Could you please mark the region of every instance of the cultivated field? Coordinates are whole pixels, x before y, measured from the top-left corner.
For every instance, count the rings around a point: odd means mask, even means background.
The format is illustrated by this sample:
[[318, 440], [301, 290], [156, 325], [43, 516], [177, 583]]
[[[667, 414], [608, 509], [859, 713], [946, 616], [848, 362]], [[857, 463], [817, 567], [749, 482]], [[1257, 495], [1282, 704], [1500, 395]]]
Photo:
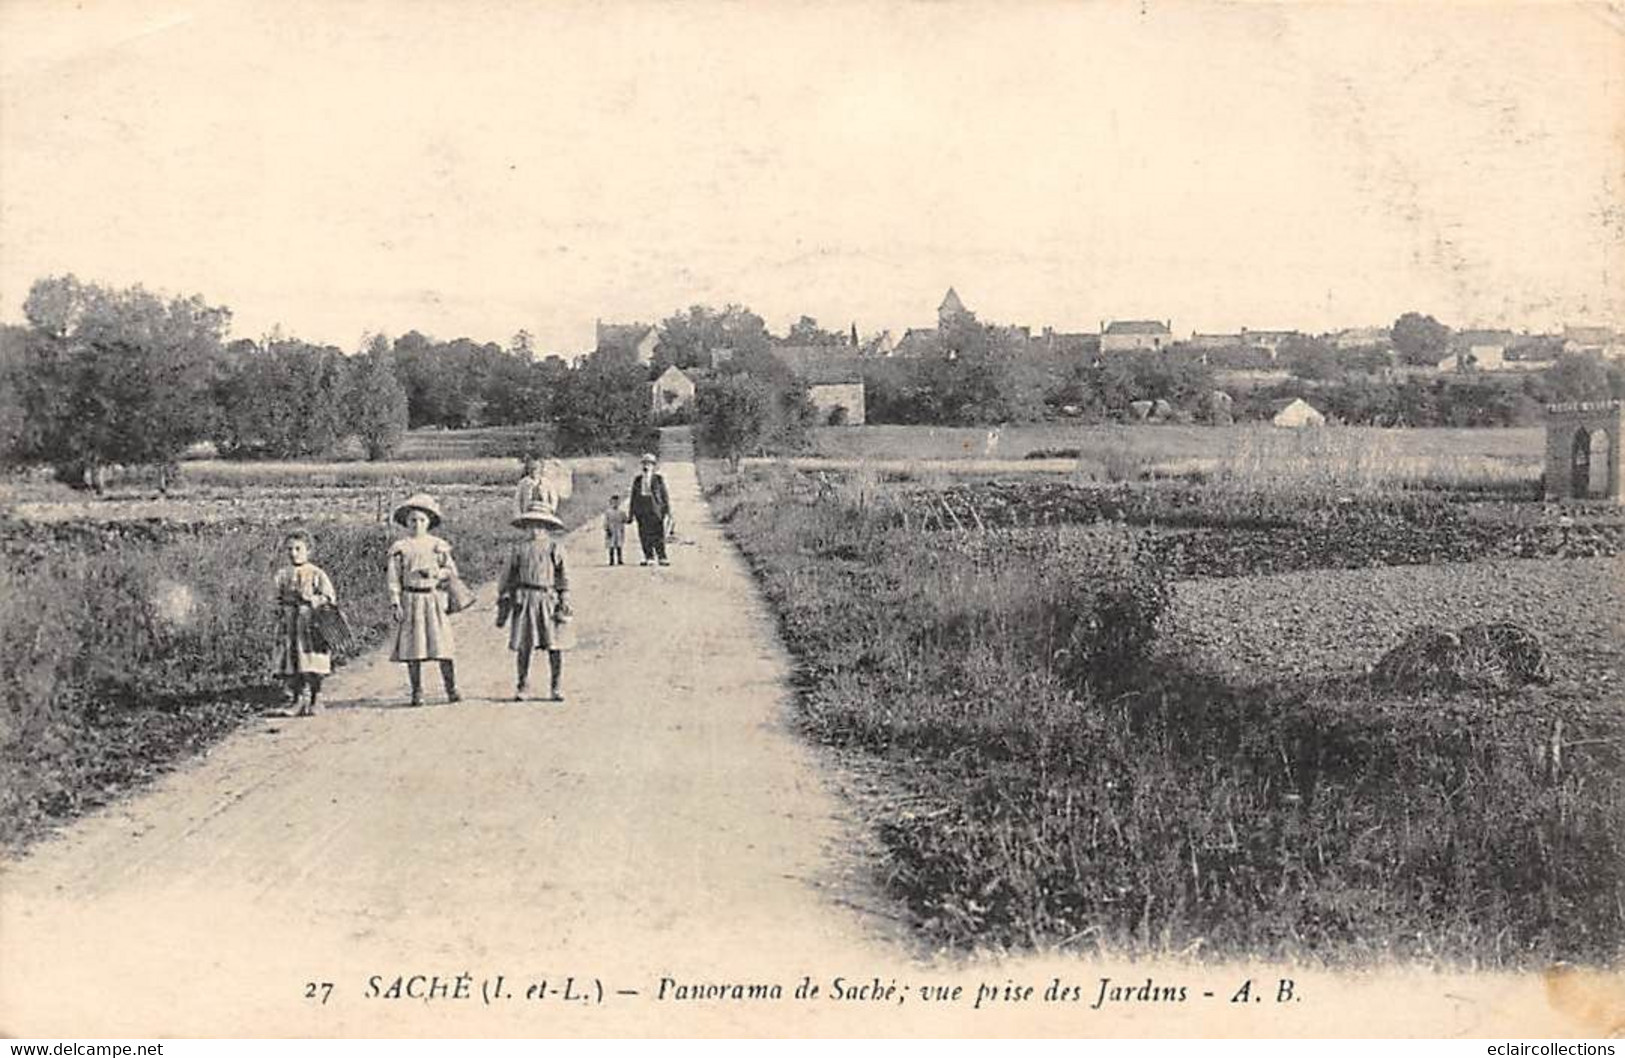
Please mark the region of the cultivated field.
[[[1256, 424], [1216, 427], [1193, 425], [1085, 425], [1061, 423], [1009, 426], [998, 431], [995, 452], [1001, 458], [1024, 459], [1036, 451], [1067, 449], [1100, 449], [1130, 438], [1154, 460], [1200, 458], [1220, 455], [1258, 435], [1294, 436], [1299, 433]], [[876, 426], [822, 427], [814, 430], [814, 454], [839, 458], [890, 459], [946, 459], [986, 457], [989, 427]], [[1495, 429], [1390, 429], [1348, 426], [1305, 433], [1333, 433], [1396, 446], [1399, 456], [1421, 458], [1469, 456], [1538, 461], [1542, 451], [1542, 432], [1537, 428]]]
[[[800, 664], [802, 720], [808, 732], [884, 778], [868, 810], [888, 856], [883, 876], [929, 937], [956, 948], [1083, 948], [1108, 953], [1283, 957], [1360, 964], [1393, 960], [1503, 967], [1619, 960], [1625, 942], [1625, 511], [1535, 503], [1537, 436], [1525, 431], [1396, 431], [1045, 427], [1005, 433], [1000, 444], [1122, 446], [1131, 466], [1203, 459], [1177, 474], [1027, 475], [943, 472], [948, 459], [973, 464], [986, 431], [826, 430], [817, 448], [849, 465], [756, 464], [736, 478], [708, 463], [710, 502], [752, 562]], [[1369, 670], [1413, 631], [1512, 621], [1536, 635], [1550, 678], [1527, 684], [1511, 655], [1470, 664], [1442, 647], [1419, 667]], [[869, 456], [918, 461], [909, 473], [860, 461]]]
[[987, 428], [877, 426], [815, 429], [811, 451], [795, 463], [809, 469], [836, 469], [860, 465], [887, 472], [1009, 473], [1022, 471], [1078, 473], [1095, 480], [1130, 480], [1143, 476], [1227, 476], [1259, 481], [1280, 481], [1284, 475], [1334, 477], [1362, 483], [1409, 483], [1447, 479], [1487, 485], [1532, 485], [1540, 477], [1543, 439], [1539, 429], [1391, 429], [1343, 427], [1296, 431], [1255, 424], [1215, 427], [1191, 425], [1089, 425], [1046, 423], [991, 430]]

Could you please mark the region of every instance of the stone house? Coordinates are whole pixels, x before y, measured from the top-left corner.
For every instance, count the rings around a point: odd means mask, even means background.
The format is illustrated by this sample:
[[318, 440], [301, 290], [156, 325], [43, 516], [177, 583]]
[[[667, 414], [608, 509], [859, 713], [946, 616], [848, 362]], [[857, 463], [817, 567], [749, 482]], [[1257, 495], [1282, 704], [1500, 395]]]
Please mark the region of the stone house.
[[1105, 354], [1146, 349], [1160, 351], [1173, 343], [1170, 320], [1129, 320], [1123, 321], [1101, 322], [1100, 353]]
[[695, 400], [696, 388], [694, 381], [676, 365], [670, 365], [651, 386], [651, 408], [656, 416], [674, 414], [692, 406]]
[[1625, 339], [1611, 328], [1603, 326], [1584, 326], [1564, 325], [1563, 350], [1570, 353], [1587, 353], [1615, 358], [1625, 356]]
[[1240, 334], [1205, 333], [1193, 332], [1191, 337], [1187, 344], [1190, 348], [1204, 350], [1234, 348], [1242, 346]]
[[772, 353], [808, 386], [809, 399], [819, 411], [819, 422], [827, 422], [837, 407], [845, 409], [843, 421], [847, 425], [864, 425], [866, 394], [861, 371], [861, 357], [849, 346], [775, 346]]
[[1440, 371], [1470, 370], [1487, 371], [1507, 370], [1508, 364], [1506, 353], [1516, 340], [1511, 331], [1497, 330], [1465, 330], [1452, 337], [1452, 354], [1439, 362], [1437, 366]]
[[1239, 335], [1242, 346], [1266, 350], [1272, 360], [1276, 358], [1281, 345], [1290, 338], [1300, 335], [1297, 330], [1252, 330], [1242, 327]]
[[647, 365], [652, 363], [659, 334], [655, 326], [639, 323], [622, 324], [606, 323], [600, 320], [595, 323], [596, 335], [595, 350], [600, 352], [609, 351], [621, 351], [629, 353], [640, 363]]
[[1391, 330], [1386, 327], [1345, 328], [1331, 337], [1331, 343], [1336, 349], [1343, 350], [1370, 348], [1387, 348], [1391, 343]]

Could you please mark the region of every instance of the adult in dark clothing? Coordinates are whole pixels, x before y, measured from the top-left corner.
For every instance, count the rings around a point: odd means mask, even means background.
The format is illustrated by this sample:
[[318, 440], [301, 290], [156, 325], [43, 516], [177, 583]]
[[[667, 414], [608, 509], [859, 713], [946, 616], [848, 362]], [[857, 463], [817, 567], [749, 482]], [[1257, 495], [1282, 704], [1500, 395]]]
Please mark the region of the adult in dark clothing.
[[656, 559], [661, 566], [669, 565], [665, 545], [665, 525], [670, 512], [670, 499], [664, 479], [656, 470], [658, 460], [654, 454], [643, 454], [642, 459], [642, 472], [633, 479], [630, 494], [630, 513], [638, 528], [638, 534], [644, 557], [641, 564], [646, 566]]

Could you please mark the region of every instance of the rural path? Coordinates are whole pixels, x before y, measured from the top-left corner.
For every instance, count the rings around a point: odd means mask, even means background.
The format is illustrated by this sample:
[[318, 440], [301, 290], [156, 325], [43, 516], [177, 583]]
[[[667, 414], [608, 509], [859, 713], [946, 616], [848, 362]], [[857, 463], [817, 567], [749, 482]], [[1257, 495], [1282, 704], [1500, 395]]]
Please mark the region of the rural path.
[[[425, 667], [429, 708], [404, 708], [404, 669], [377, 651], [329, 680], [327, 713], [309, 719], [267, 718], [139, 796], [84, 820], [0, 873], [0, 1032], [7, 1034], [493, 1033], [543, 1035], [589, 1032], [772, 1031], [775, 1005], [654, 1002], [662, 975], [686, 983], [788, 980], [839, 964], [858, 974], [897, 956], [887, 919], [867, 909], [860, 835], [820, 776], [820, 761], [788, 728], [788, 662], [743, 562], [708, 515], [689, 454], [678, 439], [664, 466], [679, 531], [671, 568], [639, 567], [633, 530], [627, 567], [607, 568], [596, 518], [568, 539], [580, 647], [566, 655], [566, 703], [513, 702], [513, 656], [493, 624], [493, 587], [457, 623], [462, 704], [444, 705], [436, 670]], [[369, 977], [468, 972], [480, 980], [500, 972], [519, 997], [498, 1005], [368, 998]], [[577, 1011], [565, 1000], [525, 1001], [531, 983], [562, 987], [570, 976], [575, 990], [638, 990]], [[336, 983], [327, 1003], [302, 998], [306, 981]]]
[[[829, 785], [852, 780], [789, 729], [789, 664], [742, 560], [710, 518], [685, 451], [673, 445], [665, 467], [680, 533], [671, 568], [604, 567], [596, 522], [569, 539], [580, 644], [566, 662], [567, 703], [512, 702], [512, 658], [492, 621], [492, 587], [458, 623], [463, 704], [406, 709], [404, 671], [375, 652], [330, 680], [328, 712], [312, 719], [264, 718], [130, 800], [95, 813], [0, 869], [0, 1036], [275, 1036], [1132, 1035], [1368, 1035], [1379, 1010], [1380, 1031], [1427, 1035], [1573, 1032], [1583, 1024], [1553, 1010], [1538, 978], [1426, 973], [1342, 977], [1300, 971], [1293, 1005], [1204, 1002], [1172, 1010], [1155, 1002], [1091, 1008], [1102, 977], [1137, 988], [1148, 980], [1231, 994], [1246, 979], [1273, 990], [1280, 968], [1160, 966], [1061, 957], [953, 965], [922, 961], [885, 903], [870, 891], [866, 832]], [[779, 983], [782, 999], [725, 1001], [660, 998], [662, 978], [684, 985]], [[907, 990], [909, 1001], [832, 996], [835, 978]], [[971, 1006], [978, 986], [1032, 985], [1027, 997]], [[453, 993], [468, 973], [472, 998], [420, 998], [433, 974]], [[957, 1002], [923, 1002], [917, 990], [936, 985], [966, 989]], [[1041, 1001], [1052, 979], [1075, 989], [1069, 1001]], [[814, 1001], [793, 995], [804, 973], [822, 989]], [[500, 974], [502, 995], [487, 1005], [481, 989]]]

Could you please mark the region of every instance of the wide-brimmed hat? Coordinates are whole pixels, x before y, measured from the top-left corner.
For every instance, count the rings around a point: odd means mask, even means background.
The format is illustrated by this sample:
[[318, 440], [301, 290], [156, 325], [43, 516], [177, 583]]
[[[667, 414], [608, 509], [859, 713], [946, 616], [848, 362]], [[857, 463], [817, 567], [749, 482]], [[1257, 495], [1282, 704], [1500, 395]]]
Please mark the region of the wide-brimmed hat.
[[560, 529], [565, 528], [564, 523], [557, 517], [553, 504], [543, 501], [537, 501], [530, 504], [525, 511], [512, 520], [514, 527], [523, 528], [533, 525], [541, 525], [549, 528]]
[[433, 529], [439, 525], [443, 519], [441, 511], [433, 497], [426, 493], [420, 493], [410, 496], [395, 509], [392, 518], [398, 524], [406, 527], [406, 517], [413, 510], [423, 511], [429, 518], [429, 527]]
[[645, 464], [654, 463], [658, 463], [658, 457], [652, 453], [644, 453], [641, 457], [640, 462]]

